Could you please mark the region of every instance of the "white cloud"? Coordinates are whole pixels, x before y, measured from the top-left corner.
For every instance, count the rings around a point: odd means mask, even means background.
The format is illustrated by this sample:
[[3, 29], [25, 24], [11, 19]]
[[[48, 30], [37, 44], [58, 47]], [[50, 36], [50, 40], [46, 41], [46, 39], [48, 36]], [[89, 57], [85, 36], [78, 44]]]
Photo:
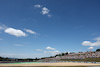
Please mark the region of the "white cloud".
[[41, 12], [42, 14], [43, 15], [47, 15], [45, 16], [51, 17], [53, 15], [50, 14], [50, 10], [46, 7], [42, 6], [38, 4], [34, 5], [35, 8], [40, 8], [41, 10], [40, 14]]
[[44, 53], [52, 55], [55, 55], [60, 53], [60, 51], [56, 50], [54, 51], [44, 51]]
[[97, 42], [92, 43], [93, 46], [100, 46], [100, 41], [95, 41]]
[[25, 36], [23, 37], [27, 36], [26, 33], [25, 33], [22, 31], [18, 29], [11, 28], [7, 28], [7, 30], [6, 28], [4, 32], [15, 36], [18, 37]]
[[29, 29], [25, 29], [26, 32], [33, 34], [38, 34], [36, 32]]
[[0, 30], [5, 30], [7, 28], [4, 24], [0, 24]]
[[100, 41], [100, 37], [96, 37], [98, 38], [94, 38], [94, 40]]
[[43, 15], [48, 14], [49, 14], [50, 10], [48, 8], [44, 7], [42, 9], [42, 13]]
[[55, 55], [60, 53], [60, 51], [59, 51], [54, 48], [48, 46], [48, 47], [45, 48], [48, 50], [54, 50], [52, 51], [44, 51], [45, 54]]
[[68, 54], [70, 53], [69, 51]]
[[95, 42], [93, 42], [93, 43], [89, 41], [83, 41], [82, 44], [84, 46], [91, 46], [87, 49], [93, 50], [91, 49], [94, 49], [95, 46], [100, 46], [100, 37], [95, 38], [93, 39], [97, 41]]
[[94, 47], [90, 47], [87, 49], [91, 49], [90, 50], [94, 49]]
[[38, 51], [42, 51], [42, 49], [35, 49]]
[[93, 43], [89, 41], [85, 41], [81, 44], [84, 46], [100, 46], [100, 41], [97, 41]]
[[49, 47], [46, 47], [47, 50], [55, 50], [57, 49], [47, 46]]
[[[27, 36], [27, 34], [21, 30], [20, 29], [16, 29], [9, 27], [5, 26], [5, 25], [0, 23], [0, 30], [2, 30], [6, 33], [13, 35], [17, 37], [18, 37], [25, 36], [23, 37]], [[34, 31], [33, 31], [29, 29], [23, 29], [27, 32], [33, 34], [37, 34], [40, 35]], [[1, 34], [1, 31], [0, 32]]]
[[92, 46], [92, 43], [89, 41], [83, 41], [82, 44], [84, 46]]
[[16, 46], [23, 46], [25, 45], [18, 44], [13, 45]]
[[37, 49], [35, 50], [40, 51], [41, 51], [45, 54], [49, 56], [59, 54], [61, 52], [59, 51], [54, 48], [50, 47], [46, 47], [47, 50]]
[[37, 8], [43, 7], [41, 5], [37, 4], [35, 5], [33, 6]]

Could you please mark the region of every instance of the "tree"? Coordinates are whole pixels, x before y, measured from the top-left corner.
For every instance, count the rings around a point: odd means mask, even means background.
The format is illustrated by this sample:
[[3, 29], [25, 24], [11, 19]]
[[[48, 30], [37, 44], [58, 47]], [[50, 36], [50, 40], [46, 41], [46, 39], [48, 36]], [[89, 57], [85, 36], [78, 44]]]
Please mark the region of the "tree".
[[55, 55], [55, 57], [60, 55], [57, 55], [59, 54]]
[[62, 56], [66, 55], [64, 54], [66, 53], [61, 53]]
[[37, 61], [35, 60], [40, 60], [36, 57], [34, 60]]
[[58, 56], [62, 56], [62, 54], [56, 54], [55, 57]]
[[100, 49], [97, 49], [96, 52], [100, 51]]
[[67, 55], [69, 53], [67, 52], [64, 54]]

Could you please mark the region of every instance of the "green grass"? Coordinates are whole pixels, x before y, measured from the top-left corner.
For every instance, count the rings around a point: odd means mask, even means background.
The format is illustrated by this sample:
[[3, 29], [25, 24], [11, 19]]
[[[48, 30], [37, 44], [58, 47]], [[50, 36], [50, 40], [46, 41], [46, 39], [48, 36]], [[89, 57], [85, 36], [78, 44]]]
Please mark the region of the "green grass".
[[36, 63], [41, 63], [39, 62], [16, 62], [14, 63], [2, 63], [5, 64], [25, 64]]

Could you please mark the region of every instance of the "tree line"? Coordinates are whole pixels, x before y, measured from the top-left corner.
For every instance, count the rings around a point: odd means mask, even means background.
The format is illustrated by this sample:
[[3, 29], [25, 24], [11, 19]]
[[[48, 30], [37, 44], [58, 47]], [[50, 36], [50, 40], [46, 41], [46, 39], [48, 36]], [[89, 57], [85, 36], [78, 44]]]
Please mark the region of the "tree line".
[[16, 61], [20, 62], [18, 61], [22, 62], [27, 61], [25, 62], [30, 61], [36, 61], [40, 59], [36, 58], [34, 59], [30, 58], [22, 59], [14, 58], [2, 57], [0, 57], [0, 61]]

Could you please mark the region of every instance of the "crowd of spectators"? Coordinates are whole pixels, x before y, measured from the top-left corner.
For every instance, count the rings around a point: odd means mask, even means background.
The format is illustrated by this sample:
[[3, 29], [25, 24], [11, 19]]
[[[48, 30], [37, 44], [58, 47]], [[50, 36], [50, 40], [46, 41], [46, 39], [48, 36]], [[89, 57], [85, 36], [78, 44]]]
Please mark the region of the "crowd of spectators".
[[95, 52], [89, 51], [91, 52], [84, 52], [74, 53], [70, 53], [66, 55], [62, 56], [57, 56], [55, 57], [42, 59], [43, 61], [47, 61], [50, 60], [48, 61], [52, 60], [50, 61], [54, 60], [52, 61], [56, 60], [67, 59], [79, 59], [92, 58], [99, 58], [100, 56], [100, 51], [96, 52]]

